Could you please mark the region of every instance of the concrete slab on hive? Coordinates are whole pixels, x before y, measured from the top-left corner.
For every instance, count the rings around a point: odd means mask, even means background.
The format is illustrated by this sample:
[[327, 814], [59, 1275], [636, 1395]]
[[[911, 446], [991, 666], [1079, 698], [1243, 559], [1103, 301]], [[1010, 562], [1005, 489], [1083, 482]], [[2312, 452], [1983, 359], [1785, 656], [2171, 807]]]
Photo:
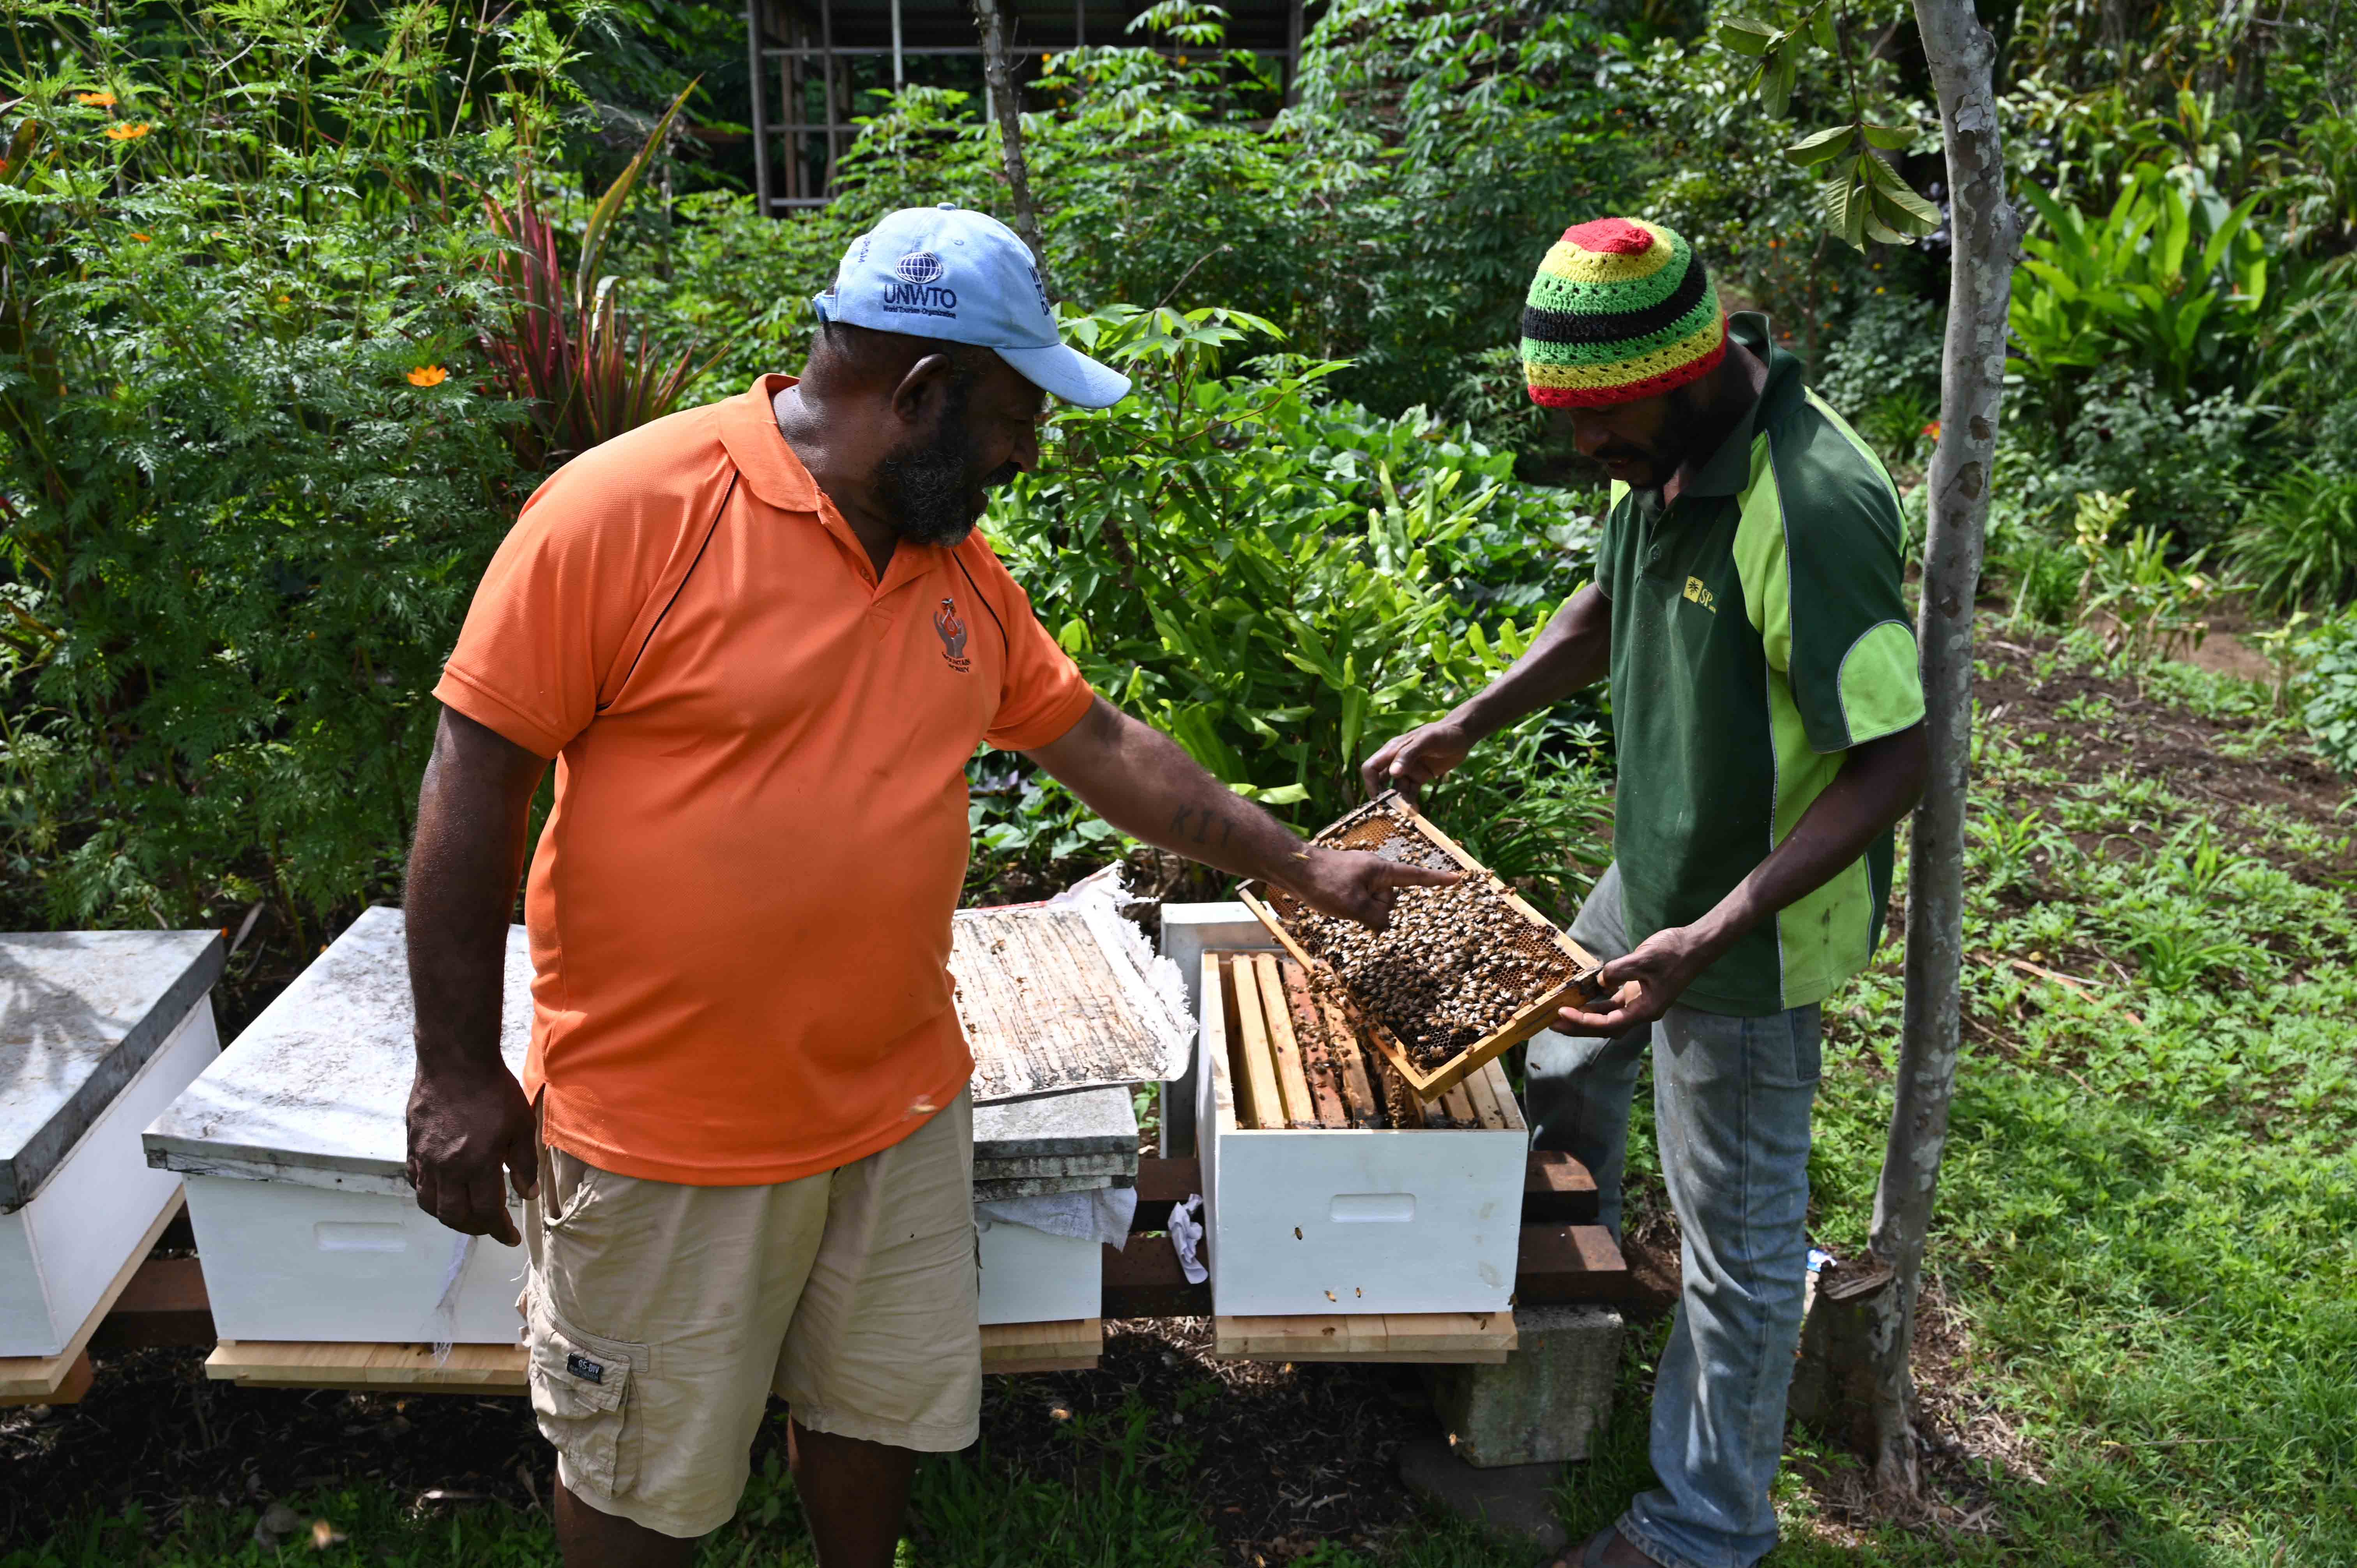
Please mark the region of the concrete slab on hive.
[[1124, 1161], [1117, 1155], [1076, 1155], [1069, 1156], [1043, 1156], [1005, 1161], [975, 1161], [973, 1175], [976, 1180], [1015, 1179], [1028, 1177], [1097, 1177], [1102, 1185], [1106, 1178], [1120, 1177], [1135, 1182], [1135, 1160]]
[[224, 947], [218, 933], [209, 930], [53, 932], [0, 934], [0, 1211], [26, 1204], [218, 977], [224, 963]]
[[998, 1202], [1026, 1197], [1098, 1190], [1135, 1186], [1135, 1177], [1125, 1176], [1078, 1176], [1001, 1178], [977, 1178], [974, 1184], [974, 1197], [977, 1202]]
[[[369, 908], [260, 1015], [145, 1133], [149, 1165], [193, 1175], [223, 1176], [408, 1197], [404, 1114], [414, 1072], [413, 1005], [405, 958], [403, 912], [387, 907]], [[500, 1048], [510, 1070], [521, 1072], [530, 1030], [532, 967], [523, 927], [510, 928]]]
[[976, 1161], [1052, 1155], [1118, 1155], [1127, 1156], [1133, 1170], [1137, 1149], [1137, 1124], [1129, 1088], [1112, 1086], [977, 1105], [973, 1115]]

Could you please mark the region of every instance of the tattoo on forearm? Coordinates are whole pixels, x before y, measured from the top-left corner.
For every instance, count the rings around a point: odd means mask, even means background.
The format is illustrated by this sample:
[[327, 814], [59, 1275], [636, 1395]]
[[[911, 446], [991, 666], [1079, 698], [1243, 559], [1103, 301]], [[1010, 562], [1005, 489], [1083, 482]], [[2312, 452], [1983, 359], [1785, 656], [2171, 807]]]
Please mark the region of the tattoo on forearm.
[[[1171, 820], [1168, 832], [1175, 840], [1189, 840], [1188, 826], [1191, 820], [1195, 825], [1190, 842], [1198, 845], [1209, 845], [1214, 815], [1210, 808], [1182, 808], [1176, 811]], [[1234, 826], [1233, 822], [1224, 821], [1219, 822], [1219, 845], [1223, 848], [1232, 844]]]

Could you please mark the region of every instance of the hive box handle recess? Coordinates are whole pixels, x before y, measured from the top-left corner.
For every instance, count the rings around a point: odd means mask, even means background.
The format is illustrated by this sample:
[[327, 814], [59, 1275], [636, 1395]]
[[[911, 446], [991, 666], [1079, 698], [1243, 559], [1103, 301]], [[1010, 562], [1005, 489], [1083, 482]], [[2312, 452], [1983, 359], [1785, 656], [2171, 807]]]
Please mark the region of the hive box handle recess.
[[319, 1251], [396, 1253], [407, 1251], [408, 1240], [405, 1227], [398, 1222], [319, 1221], [314, 1225], [315, 1242]]
[[1403, 1193], [1335, 1195], [1329, 1202], [1329, 1220], [1338, 1223], [1412, 1223], [1415, 1214], [1416, 1201], [1414, 1194]]

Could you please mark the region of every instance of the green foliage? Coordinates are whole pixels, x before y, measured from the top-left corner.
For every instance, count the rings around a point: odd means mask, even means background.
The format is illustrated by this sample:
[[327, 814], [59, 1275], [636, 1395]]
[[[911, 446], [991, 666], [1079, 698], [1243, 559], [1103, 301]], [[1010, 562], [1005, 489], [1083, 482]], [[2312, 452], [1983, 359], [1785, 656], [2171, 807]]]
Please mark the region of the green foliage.
[[[1635, 196], [1638, 150], [1625, 133], [1644, 104], [1625, 38], [1607, 30], [1587, 9], [1555, 0], [1523, 6], [1494, 0], [1330, 0], [1306, 41], [1297, 101], [1275, 129], [1348, 177], [1356, 215], [1328, 237], [1334, 248], [1322, 258], [1364, 290], [1363, 338], [1321, 349], [1356, 361], [1342, 383], [1351, 394], [1387, 411], [1440, 402], [1464, 352], [1519, 342], [1519, 314], [1539, 256], [1568, 223], [1620, 210]], [[1301, 193], [1322, 207], [1344, 194], [1321, 188]]]
[[2080, 603], [2080, 588], [2086, 563], [2073, 553], [2034, 542], [2027, 549], [2013, 553], [2005, 561], [2014, 597], [2008, 626], [2026, 620], [2050, 628], [2062, 628], [2075, 623]]
[[[1230, 378], [1214, 374], [1221, 357], [1271, 339], [1270, 324], [1235, 311], [1111, 308], [1067, 323], [1072, 337], [1134, 376], [1133, 396], [1108, 411], [1067, 411], [1053, 424], [1043, 469], [1013, 484], [988, 525], [1039, 614], [1107, 696], [1168, 732], [1222, 781], [1313, 828], [1360, 798], [1357, 766], [1390, 736], [1435, 717], [1512, 660], [1575, 585], [1592, 548], [1593, 524], [1512, 480], [1512, 462], [1415, 413], [1387, 422], [1320, 397], [1334, 363], [1271, 354]], [[1566, 891], [1566, 863], [1600, 817], [1604, 795], [1584, 755], [1594, 744], [1544, 718], [1529, 721], [1436, 798], [1433, 807], [1504, 875], [1535, 878], [1555, 897]]]
[[2205, 639], [2209, 623], [2201, 618], [2219, 593], [2239, 591], [2242, 585], [2215, 585], [2199, 572], [2205, 553], [2199, 550], [2177, 564], [2169, 560], [2173, 539], [2148, 527], [2134, 531], [2117, 543], [2111, 539], [2126, 515], [2132, 495], [2112, 496], [2098, 492], [2079, 498], [2076, 541], [2084, 567], [2079, 596], [2081, 618], [2108, 620], [2104, 651], [2123, 655], [2134, 665], [2193, 650]]
[[2341, 772], [2357, 779], [2357, 608], [2352, 608], [2318, 629], [2300, 650], [2306, 671], [2302, 687], [2306, 694], [2299, 716], [2319, 748]]
[[2200, 383], [2213, 384], [2239, 363], [2232, 350], [2258, 329], [2266, 295], [2269, 246], [2249, 222], [2257, 195], [2231, 205], [2190, 166], [2173, 172], [2147, 163], [2136, 167], [2108, 213], [2094, 222], [2029, 182], [2019, 188], [2044, 225], [2022, 242], [2028, 256], [2015, 276], [2010, 319], [2020, 373], [2041, 381], [2052, 400], [2057, 381], [2075, 384], [2066, 374], [2126, 359], [2179, 398]]
[[[493, 173], [537, 123], [547, 32], [521, 13], [485, 45], [506, 67], [467, 131], [448, 135], [438, 12], [421, 5], [389, 13], [381, 47], [364, 53], [339, 38], [325, 3], [225, 13], [191, 38], [200, 53], [130, 53], [131, 33], [68, 30], [73, 48], [36, 72], [7, 73], [6, 223], [0, 238], [0, 498], [7, 513], [0, 663], [8, 898], [21, 912], [69, 925], [220, 923], [236, 906], [268, 898], [290, 924], [386, 890], [395, 874], [434, 715], [425, 698], [476, 576], [529, 487], [506, 438], [522, 411], [485, 392], [470, 345], [496, 295], [486, 266], [496, 249], [466, 186]], [[113, 107], [79, 102], [91, 81], [108, 82]]]
[[571, 266], [559, 254], [557, 230], [543, 213], [528, 168], [520, 171], [513, 203], [485, 198], [485, 213], [502, 247], [495, 267], [512, 308], [483, 331], [482, 346], [503, 392], [532, 409], [532, 428], [517, 430], [520, 457], [532, 468], [552, 466], [673, 410], [699, 372], [692, 349], [656, 362], [648, 341], [624, 311], [620, 279], [603, 271], [608, 243], [625, 202], [694, 87], [675, 97], [640, 151], [588, 210]]
[[1914, 190], [1884, 155], [1908, 151], [1923, 138], [1916, 126], [1904, 121], [1887, 124], [1869, 118], [1867, 99], [1850, 56], [1853, 43], [1841, 30], [1848, 16], [1833, 0], [1818, 2], [1778, 21], [1735, 16], [1718, 24], [1717, 39], [1727, 51], [1760, 61], [1746, 82], [1771, 118], [1783, 119], [1789, 111], [1803, 57], [1817, 49], [1839, 59], [1849, 101], [1847, 119], [1807, 134], [1783, 150], [1784, 158], [1797, 166], [1823, 171], [1819, 198], [1826, 231], [1862, 252], [1867, 241], [1901, 245], [1940, 228], [1941, 212]]
[[[1811, 383], [1830, 404], [1843, 412], [1889, 460], [1913, 453], [1923, 436], [1922, 425], [1936, 418], [1943, 340], [1942, 315], [1930, 301], [1907, 292], [1887, 293], [1878, 287], [1851, 313], [1842, 336], [1833, 344]], [[1891, 411], [1878, 420], [1878, 411]]]
[[2080, 498], [2093, 493], [2134, 493], [2128, 520], [2202, 546], [2220, 542], [2241, 518], [2249, 470], [2255, 459], [2251, 436], [2257, 421], [2255, 412], [2233, 392], [2180, 403], [2169, 399], [2145, 374], [2123, 364], [2099, 369], [2057, 413], [2060, 431], [2026, 398], [2007, 404], [2008, 440], [1999, 446], [1992, 509], [1993, 527], [2012, 526], [2068, 542]]
[[2357, 599], [2357, 473], [2329, 471], [2304, 465], [2287, 471], [2253, 499], [2230, 551], [2236, 569], [2249, 578], [2260, 605], [2286, 613], [2304, 606], [2330, 607]]

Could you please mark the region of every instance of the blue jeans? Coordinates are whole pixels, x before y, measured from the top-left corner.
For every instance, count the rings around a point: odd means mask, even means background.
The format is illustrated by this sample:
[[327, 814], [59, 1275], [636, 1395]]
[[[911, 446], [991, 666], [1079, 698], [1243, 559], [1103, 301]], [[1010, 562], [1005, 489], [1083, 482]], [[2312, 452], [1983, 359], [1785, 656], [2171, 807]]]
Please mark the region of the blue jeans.
[[[1653, 1047], [1655, 1111], [1663, 1177], [1683, 1233], [1683, 1291], [1671, 1337], [1659, 1364], [1652, 1418], [1651, 1459], [1661, 1486], [1635, 1498], [1618, 1526], [1632, 1543], [1669, 1568], [1749, 1568], [1774, 1546], [1778, 1536], [1770, 1491], [1781, 1457], [1786, 1400], [1801, 1325], [1805, 1270], [1811, 1106], [1820, 1072], [1819, 1007], [1812, 1005], [1747, 1018], [1674, 1006], [1652, 1026], [1608, 1040], [1541, 1033], [1528, 1047], [1526, 1096], [1534, 1147], [1568, 1152], [1583, 1161], [1598, 1183], [1602, 1222], [1620, 1234], [1625, 1149], [1635, 1082], [1643, 1052]], [[1607, 960], [1628, 952], [1617, 865], [1603, 875], [1571, 929], [1576, 940]]]

